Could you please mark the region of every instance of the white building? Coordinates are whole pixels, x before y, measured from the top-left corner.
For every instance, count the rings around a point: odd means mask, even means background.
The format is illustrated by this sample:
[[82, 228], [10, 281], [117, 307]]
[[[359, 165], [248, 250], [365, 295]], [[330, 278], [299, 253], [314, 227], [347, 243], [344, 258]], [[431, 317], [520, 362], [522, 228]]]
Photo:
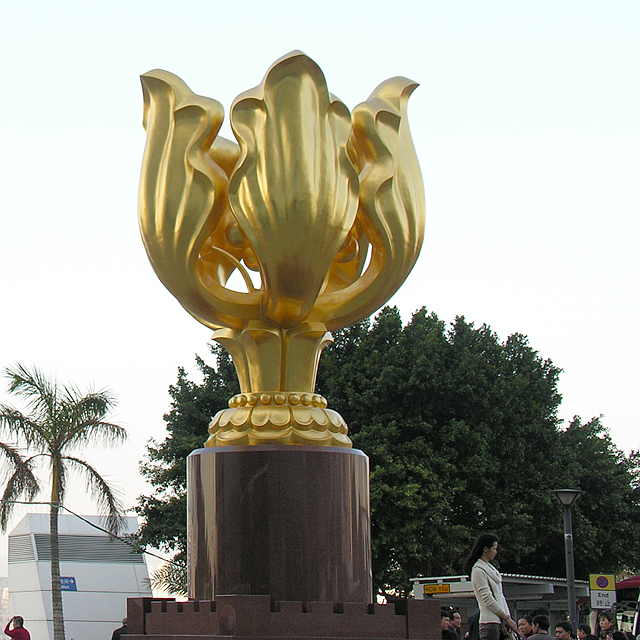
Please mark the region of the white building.
[[[121, 621], [126, 615], [127, 597], [151, 596], [146, 561], [143, 555], [131, 552], [130, 546], [72, 515], [59, 515], [60, 567], [66, 637], [70, 640], [109, 640], [113, 630], [121, 625]], [[22, 615], [33, 639], [45, 640], [53, 638], [51, 594], [49, 514], [27, 514], [9, 534], [8, 564], [9, 582], [9, 615]], [[133, 533], [138, 529], [137, 518], [127, 516], [124, 534]], [[104, 525], [102, 518], [95, 516], [82, 517], [100, 527]]]

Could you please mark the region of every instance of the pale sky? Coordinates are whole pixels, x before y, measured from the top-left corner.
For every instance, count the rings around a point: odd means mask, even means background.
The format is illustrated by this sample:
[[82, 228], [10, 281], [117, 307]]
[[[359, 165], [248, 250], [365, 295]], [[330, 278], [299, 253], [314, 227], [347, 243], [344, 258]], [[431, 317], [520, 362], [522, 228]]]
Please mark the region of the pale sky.
[[[56, 374], [59, 380], [112, 388], [120, 400], [115, 419], [130, 430], [130, 443], [116, 452], [87, 451], [88, 459], [124, 492], [127, 507], [146, 489], [137, 469], [149, 437], [163, 438], [163, 413], [169, 409], [168, 386], [175, 381], [178, 365], [193, 371], [194, 353], [206, 354], [210, 331], [191, 318], [159, 282], [148, 263], [137, 229], [137, 186], [145, 138], [139, 74], [158, 67], [179, 75], [194, 92], [218, 99], [227, 110], [235, 95], [258, 84], [271, 63], [292, 49], [302, 49], [322, 67], [331, 91], [353, 109], [384, 79], [401, 74], [422, 84], [410, 99], [409, 118], [424, 177], [427, 206], [426, 234], [422, 254], [412, 274], [394, 300], [406, 319], [423, 304], [449, 322], [460, 314], [479, 325], [487, 322], [503, 340], [515, 331], [528, 335], [532, 346], [561, 369], [562, 419], [579, 414], [585, 419], [602, 414], [615, 442], [624, 450], [639, 447], [636, 402], [640, 350], [637, 336], [640, 210], [640, 2], [543, 1], [527, 2], [328, 0], [322, 3], [165, 1], [97, 3], [35, 0], [4, 6], [0, 18], [0, 65], [3, 87], [0, 105], [0, 272], [1, 276], [0, 367], [19, 362]], [[90, 515], [96, 511], [79, 489], [69, 495], [69, 507]], [[6, 575], [6, 536], [0, 539], [0, 575]]]

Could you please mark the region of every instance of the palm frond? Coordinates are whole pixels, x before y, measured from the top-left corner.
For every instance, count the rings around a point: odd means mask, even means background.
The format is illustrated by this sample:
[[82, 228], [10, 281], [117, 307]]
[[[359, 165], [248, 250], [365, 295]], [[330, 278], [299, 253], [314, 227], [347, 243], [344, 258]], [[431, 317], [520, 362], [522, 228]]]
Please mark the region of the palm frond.
[[9, 461], [14, 470], [7, 481], [3, 495], [0, 501], [0, 531], [5, 531], [14, 508], [14, 501], [23, 496], [29, 501], [34, 499], [41, 489], [33, 472], [31, 463], [32, 459], [25, 460], [14, 448], [4, 443], [0, 443], [0, 450]]
[[21, 470], [25, 471], [27, 475], [32, 472], [31, 463], [32, 458], [26, 459], [21, 455], [17, 447], [11, 445], [0, 441], [0, 455], [8, 460], [8, 467], [4, 467], [5, 475]]
[[126, 441], [128, 437], [128, 433], [126, 429], [113, 423], [102, 421], [94, 421], [79, 424], [70, 433], [66, 443], [67, 446], [75, 446], [88, 443], [89, 442], [93, 445], [101, 445], [110, 447], [118, 445]]
[[28, 416], [13, 407], [4, 404], [0, 404], [0, 428], [12, 435], [23, 439], [27, 446], [43, 449], [46, 448], [47, 439], [47, 435], [42, 426]]
[[87, 414], [101, 417], [112, 411], [116, 404], [116, 398], [110, 389], [104, 389], [96, 392], [92, 390], [85, 394], [75, 387], [65, 386], [65, 400], [75, 408], [79, 414]]
[[28, 407], [38, 418], [35, 422], [41, 422], [55, 414], [57, 399], [57, 386], [55, 382], [51, 382], [41, 371], [34, 367], [31, 371], [21, 364], [5, 368], [5, 377], [9, 379], [8, 391], [25, 399]]
[[84, 477], [86, 485], [90, 492], [98, 507], [99, 512], [106, 518], [106, 529], [116, 536], [124, 529], [124, 506], [120, 498], [120, 492], [110, 486], [108, 482], [88, 463], [82, 459], [71, 456], [65, 456], [61, 459], [72, 464], [70, 466]]
[[80, 421], [91, 415], [94, 419], [101, 419], [115, 406], [116, 402], [115, 398], [109, 390], [105, 390], [98, 392], [90, 390], [85, 395], [75, 386], [71, 385], [67, 385], [62, 388], [61, 396], [59, 402], [61, 412], [65, 414], [69, 422]]
[[149, 581], [152, 588], [162, 590], [177, 596], [187, 596], [187, 568], [184, 559], [178, 559], [174, 558], [172, 562], [165, 564], [151, 573]]
[[89, 441], [93, 444], [100, 444], [108, 446], [113, 446], [124, 442], [128, 436], [127, 430], [118, 425], [109, 422], [104, 419], [115, 406], [115, 396], [108, 390], [102, 390], [98, 392], [90, 392], [84, 395], [75, 387], [66, 386], [64, 390], [64, 399], [59, 403], [57, 421], [64, 425], [64, 434], [62, 428], [59, 429], [62, 448], [85, 444]]

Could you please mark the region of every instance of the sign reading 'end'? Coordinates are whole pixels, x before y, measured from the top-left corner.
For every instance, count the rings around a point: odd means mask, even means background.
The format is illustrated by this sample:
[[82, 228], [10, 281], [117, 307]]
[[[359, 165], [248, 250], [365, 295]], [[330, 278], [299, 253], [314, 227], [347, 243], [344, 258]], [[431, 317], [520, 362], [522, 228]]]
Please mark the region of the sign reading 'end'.
[[590, 583], [591, 609], [611, 609], [612, 605], [616, 603], [615, 579], [615, 575], [594, 574], [590, 574]]

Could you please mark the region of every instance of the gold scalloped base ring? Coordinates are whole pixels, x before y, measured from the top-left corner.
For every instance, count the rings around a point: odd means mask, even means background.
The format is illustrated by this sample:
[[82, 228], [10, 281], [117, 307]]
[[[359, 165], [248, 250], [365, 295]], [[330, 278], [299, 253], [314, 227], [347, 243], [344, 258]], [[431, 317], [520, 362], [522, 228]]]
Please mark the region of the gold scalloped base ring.
[[282, 444], [352, 447], [351, 440], [347, 437], [348, 430], [343, 418], [336, 412], [327, 408], [327, 400], [318, 394], [300, 392], [258, 392], [239, 394], [229, 400], [229, 408], [218, 412], [213, 418], [209, 427], [210, 436], [204, 447], [239, 445]]

